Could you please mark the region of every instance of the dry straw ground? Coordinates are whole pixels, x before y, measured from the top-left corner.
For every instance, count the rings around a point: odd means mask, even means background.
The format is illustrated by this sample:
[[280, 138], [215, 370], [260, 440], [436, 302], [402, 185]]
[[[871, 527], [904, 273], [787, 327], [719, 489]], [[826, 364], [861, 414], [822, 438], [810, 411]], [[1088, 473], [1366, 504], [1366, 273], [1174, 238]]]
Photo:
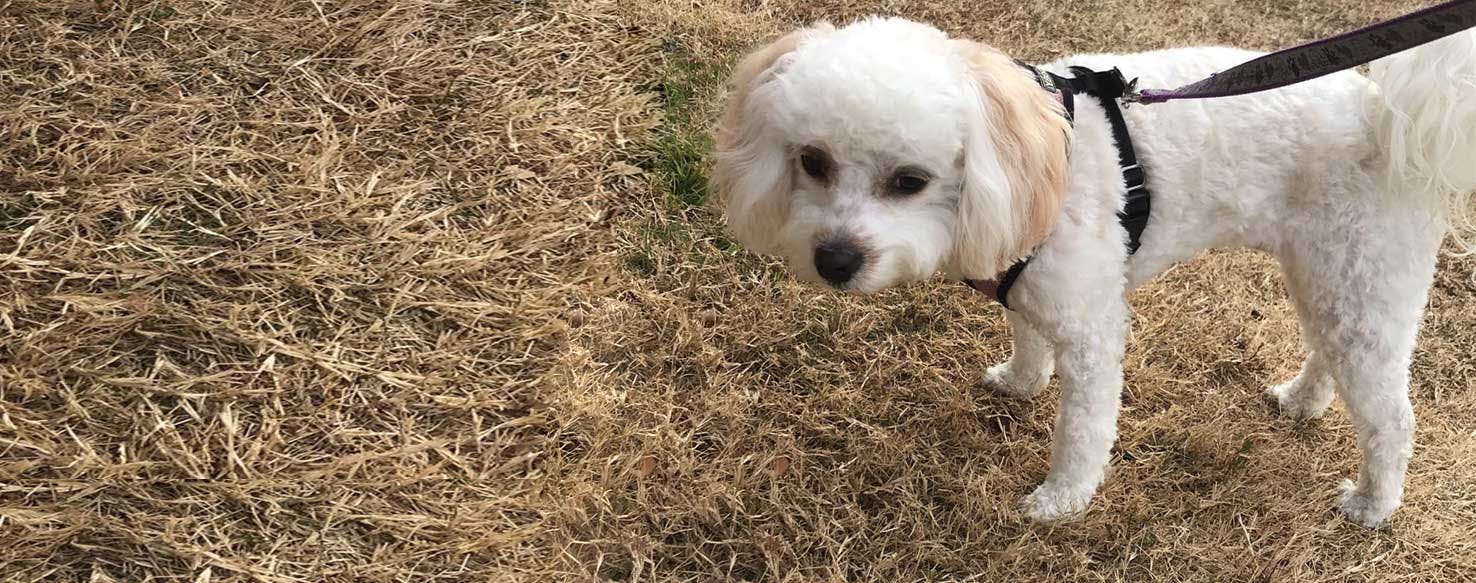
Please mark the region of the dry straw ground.
[[1365, 531], [1332, 514], [1332, 484], [1355, 471], [1354, 435], [1341, 412], [1301, 425], [1279, 420], [1258, 396], [1261, 385], [1293, 374], [1299, 357], [1294, 321], [1270, 262], [1250, 253], [1215, 253], [1174, 270], [1138, 293], [1121, 435], [1111, 477], [1086, 518], [1052, 528], [1024, 522], [1015, 505], [1045, 471], [1055, 389], [1037, 403], [1004, 402], [978, 388], [982, 368], [1006, 355], [999, 309], [956, 285], [930, 284], [859, 299], [801, 287], [727, 240], [703, 189], [703, 159], [721, 77], [743, 49], [798, 22], [884, 11], [923, 18], [1035, 60], [1075, 51], [1217, 42], [1271, 48], [1345, 29], [1415, 5], [1356, 0], [1111, 2], [563, 1], [0, 0], [0, 580], [104, 581], [1075, 580], [1176, 581], [1469, 580], [1476, 571], [1476, 307], [1471, 260], [1445, 260], [1413, 371], [1420, 426], [1407, 503], [1389, 529]]

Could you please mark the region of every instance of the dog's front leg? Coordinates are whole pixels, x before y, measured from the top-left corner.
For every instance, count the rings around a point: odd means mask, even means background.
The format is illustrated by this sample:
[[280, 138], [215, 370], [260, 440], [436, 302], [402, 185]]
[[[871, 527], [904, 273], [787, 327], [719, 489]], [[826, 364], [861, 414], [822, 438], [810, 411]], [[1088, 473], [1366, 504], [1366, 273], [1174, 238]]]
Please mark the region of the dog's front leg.
[[1120, 394], [1123, 383], [1122, 363], [1129, 319], [1125, 301], [1116, 298], [1105, 306], [1095, 306], [1046, 328], [1056, 332], [1052, 340], [1056, 348], [1056, 369], [1061, 382], [1061, 399], [1052, 441], [1051, 465], [1046, 480], [1024, 500], [1024, 510], [1031, 519], [1046, 521], [1064, 518], [1084, 511], [1103, 480], [1115, 438]]
[[986, 372], [984, 383], [987, 388], [1005, 396], [1028, 399], [1037, 395], [1047, 385], [1054, 370], [1054, 356], [1052, 344], [1025, 319], [1019, 312], [1009, 311], [1007, 317], [1011, 329], [1013, 350], [1009, 360], [991, 367]]

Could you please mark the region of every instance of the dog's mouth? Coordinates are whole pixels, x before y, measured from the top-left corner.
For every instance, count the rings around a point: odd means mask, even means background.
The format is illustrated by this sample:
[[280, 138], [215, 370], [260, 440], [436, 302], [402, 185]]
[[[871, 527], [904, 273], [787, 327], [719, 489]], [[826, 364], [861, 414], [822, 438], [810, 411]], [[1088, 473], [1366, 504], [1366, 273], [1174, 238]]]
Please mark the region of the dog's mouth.
[[813, 286], [853, 295], [867, 295], [880, 292], [891, 287], [911, 282], [904, 272], [898, 272], [894, 257], [889, 257], [873, 248], [863, 246], [864, 252], [859, 264], [844, 271], [844, 277], [838, 277], [832, 266], [829, 274], [822, 270], [822, 261], [817, 261], [815, 249], [819, 246], [807, 246], [791, 250], [786, 259], [786, 271], [796, 280]]
[[868, 293], [852, 282], [846, 282], [844, 283], [827, 283], [826, 286], [832, 289], [838, 291], [854, 295], [863, 295]]
[[833, 282], [826, 279], [822, 276], [812, 267], [805, 264], [795, 265], [791, 264], [787, 271], [796, 280], [818, 289], [826, 289], [853, 295], [867, 295], [881, 290], [885, 286], [876, 286], [872, 284], [868, 269], [864, 268], [848, 280], [841, 282]]
[[871, 295], [882, 291], [901, 282], [894, 282], [890, 284], [884, 284], [877, 281], [871, 267], [867, 266], [857, 273], [850, 279], [844, 282], [836, 283], [830, 282], [821, 277], [808, 278], [809, 282], [819, 287], [828, 288], [835, 291], [850, 295]]

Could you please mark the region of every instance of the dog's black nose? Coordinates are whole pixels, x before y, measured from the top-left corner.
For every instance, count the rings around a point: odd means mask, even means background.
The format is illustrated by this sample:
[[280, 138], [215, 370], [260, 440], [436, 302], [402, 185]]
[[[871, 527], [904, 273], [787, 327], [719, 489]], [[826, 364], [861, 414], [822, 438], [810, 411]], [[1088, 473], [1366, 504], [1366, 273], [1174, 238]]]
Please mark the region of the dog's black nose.
[[818, 273], [833, 285], [841, 285], [850, 280], [861, 269], [865, 258], [862, 252], [849, 242], [839, 241], [833, 241], [820, 244], [816, 248], [814, 260]]

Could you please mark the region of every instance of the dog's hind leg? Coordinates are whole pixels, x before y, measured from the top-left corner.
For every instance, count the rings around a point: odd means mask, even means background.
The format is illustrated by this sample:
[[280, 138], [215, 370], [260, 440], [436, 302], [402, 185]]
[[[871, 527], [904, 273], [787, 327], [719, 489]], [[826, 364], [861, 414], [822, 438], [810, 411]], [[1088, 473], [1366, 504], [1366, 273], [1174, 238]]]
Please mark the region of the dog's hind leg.
[[1340, 508], [1350, 519], [1370, 527], [1381, 525], [1401, 503], [1406, 466], [1412, 453], [1415, 418], [1408, 394], [1409, 375], [1408, 369], [1419, 316], [1407, 312], [1399, 315], [1382, 315], [1378, 330], [1353, 330], [1338, 335], [1342, 350], [1341, 356], [1334, 358], [1333, 369], [1339, 391], [1357, 431], [1361, 460], [1357, 482], [1343, 481]]
[[1029, 399], [1037, 395], [1049, 382], [1054, 370], [1054, 357], [1052, 344], [1016, 312], [1008, 311], [1007, 318], [1011, 329], [1013, 350], [1009, 360], [989, 368], [983, 380], [986, 388], [1006, 396]]
[[[1307, 355], [1297, 376], [1292, 380], [1266, 388], [1266, 396], [1275, 403], [1283, 415], [1298, 420], [1320, 417], [1335, 398], [1335, 382], [1327, 356], [1326, 343], [1321, 336], [1321, 331], [1312, 320], [1308, 305], [1307, 292], [1298, 288], [1288, 275], [1287, 286], [1298, 317], [1303, 344], [1306, 348]], [[1283, 261], [1283, 272], [1289, 271], [1288, 262]]]
[[1282, 415], [1297, 420], [1319, 418], [1335, 398], [1335, 382], [1328, 364], [1317, 349], [1310, 349], [1297, 376], [1291, 380], [1266, 388], [1266, 394], [1278, 407]]
[[1345, 215], [1356, 220], [1337, 226], [1338, 235], [1316, 237], [1318, 244], [1299, 247], [1286, 273], [1304, 314], [1304, 326], [1319, 343], [1313, 357], [1330, 372], [1335, 388], [1357, 430], [1361, 461], [1357, 482], [1345, 481], [1339, 507], [1351, 520], [1371, 527], [1383, 524], [1401, 503], [1406, 467], [1412, 451], [1415, 418], [1409, 396], [1409, 367], [1434, 268], [1438, 240], [1428, 223], [1401, 210], [1382, 209], [1361, 213], [1356, 209]]

